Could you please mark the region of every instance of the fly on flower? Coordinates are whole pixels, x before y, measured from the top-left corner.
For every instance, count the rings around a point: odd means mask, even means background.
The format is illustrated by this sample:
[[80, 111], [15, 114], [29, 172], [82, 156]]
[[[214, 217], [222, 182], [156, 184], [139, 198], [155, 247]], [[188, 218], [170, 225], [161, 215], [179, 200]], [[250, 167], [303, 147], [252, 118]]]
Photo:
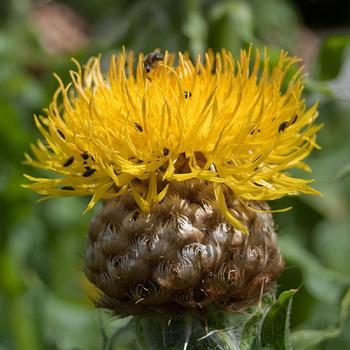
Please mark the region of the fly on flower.
[[156, 51], [146, 55], [143, 60], [144, 70], [145, 68], [146, 73], [148, 73], [151, 71], [152, 67], [156, 62], [161, 61], [164, 59], [164, 55], [160, 52]]

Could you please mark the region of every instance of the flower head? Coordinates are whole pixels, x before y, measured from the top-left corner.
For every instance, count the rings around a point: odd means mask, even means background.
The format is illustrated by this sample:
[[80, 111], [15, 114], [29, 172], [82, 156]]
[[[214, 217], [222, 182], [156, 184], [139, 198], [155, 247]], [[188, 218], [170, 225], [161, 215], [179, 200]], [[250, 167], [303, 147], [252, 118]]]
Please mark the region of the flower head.
[[[244, 226], [227, 207], [223, 187], [229, 188], [235, 197], [245, 200], [272, 200], [288, 195], [294, 195], [299, 193], [318, 194], [309, 185], [310, 180], [293, 177], [286, 172], [292, 168], [300, 168], [306, 171], [310, 170], [303, 160], [316, 146], [315, 135], [321, 126], [313, 124], [317, 114], [317, 103], [308, 109], [302, 97], [303, 81], [302, 69], [295, 69], [298, 59], [282, 51], [276, 66], [270, 67], [267, 52], [262, 55], [257, 49], [253, 59], [251, 50], [242, 52], [239, 59], [235, 60], [230, 53], [224, 50], [220, 53], [207, 52], [203, 61], [200, 56], [193, 63], [187, 54], [172, 55], [167, 52], [152, 60], [140, 54], [135, 62], [133, 54], [123, 52], [111, 58], [107, 76], [101, 74], [100, 57], [90, 59], [83, 69], [77, 63], [77, 71], [71, 71], [71, 83], [66, 86], [59, 80], [60, 85], [44, 115], [35, 117], [36, 124], [45, 139], [32, 146], [34, 157], [26, 154], [27, 164], [49, 170], [60, 175], [52, 178], [26, 177], [34, 183], [25, 186], [47, 196], [93, 195], [87, 209], [92, 208], [99, 199], [111, 199], [129, 191], [143, 212], [147, 212], [165, 197], [170, 183], [197, 179], [212, 183], [214, 187], [215, 199], [222, 212], [233, 225], [244, 230]], [[288, 81], [287, 76], [293, 69], [294, 73]]]

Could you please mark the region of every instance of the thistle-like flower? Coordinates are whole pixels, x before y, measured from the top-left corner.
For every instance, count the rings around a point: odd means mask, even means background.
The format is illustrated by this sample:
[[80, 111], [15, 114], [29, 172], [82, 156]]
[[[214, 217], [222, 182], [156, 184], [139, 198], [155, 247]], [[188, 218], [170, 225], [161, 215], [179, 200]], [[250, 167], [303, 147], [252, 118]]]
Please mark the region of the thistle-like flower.
[[228, 52], [209, 53], [193, 62], [187, 54], [154, 53], [145, 57], [141, 53], [135, 63], [133, 54], [124, 52], [112, 57], [106, 76], [101, 73], [100, 58], [92, 58], [83, 69], [77, 64], [77, 71], [71, 71], [71, 83], [66, 86], [58, 78], [60, 86], [44, 116], [35, 117], [35, 122], [45, 139], [32, 146], [34, 157], [26, 154], [27, 164], [55, 172], [60, 176], [51, 178], [37, 178], [26, 176], [32, 183], [25, 186], [47, 196], [92, 195], [87, 209], [91, 209], [100, 199], [104, 200], [104, 209], [91, 223], [85, 260], [87, 277], [104, 293], [97, 304], [113, 309], [116, 314], [135, 314], [153, 307], [171, 309], [175, 304], [187, 307], [204, 307], [212, 303], [227, 308], [237, 308], [255, 301], [263, 291], [268, 289], [283, 267], [283, 261], [277, 249], [273, 223], [266, 201], [300, 193], [317, 194], [307, 180], [293, 177], [286, 172], [292, 168], [310, 170], [303, 160], [316, 146], [315, 135], [321, 126], [314, 124], [317, 113], [317, 103], [308, 109], [301, 96], [303, 88], [303, 70], [297, 67], [298, 59], [282, 51], [276, 65], [270, 67], [267, 52], [262, 55], [257, 49], [253, 59], [251, 50], [242, 52], [238, 61]]

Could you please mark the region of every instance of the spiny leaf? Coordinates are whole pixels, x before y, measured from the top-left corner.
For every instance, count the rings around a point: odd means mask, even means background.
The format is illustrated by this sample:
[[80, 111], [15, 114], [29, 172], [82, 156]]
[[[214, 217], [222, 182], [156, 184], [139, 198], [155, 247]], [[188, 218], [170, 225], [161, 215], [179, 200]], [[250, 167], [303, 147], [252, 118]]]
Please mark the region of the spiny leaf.
[[257, 343], [257, 336], [256, 336], [260, 331], [260, 326], [263, 315], [263, 312], [259, 309], [251, 316], [245, 324], [243, 330], [240, 342], [240, 350], [252, 350], [257, 346], [256, 341]]
[[277, 301], [271, 306], [264, 319], [262, 325], [260, 337], [261, 349], [268, 350], [266, 349], [277, 350], [286, 350], [291, 349], [289, 342], [289, 320], [292, 297], [298, 291], [294, 289], [281, 293]]

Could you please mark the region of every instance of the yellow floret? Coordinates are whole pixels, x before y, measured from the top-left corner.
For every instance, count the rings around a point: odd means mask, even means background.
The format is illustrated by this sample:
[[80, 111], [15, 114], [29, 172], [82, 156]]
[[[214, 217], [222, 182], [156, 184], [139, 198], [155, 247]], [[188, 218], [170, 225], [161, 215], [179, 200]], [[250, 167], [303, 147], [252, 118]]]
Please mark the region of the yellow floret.
[[[143, 211], [151, 211], [153, 203], [162, 201], [166, 193], [170, 181], [184, 181], [194, 178], [213, 182], [217, 202], [228, 220], [236, 226], [242, 228], [227, 208], [221, 188], [223, 184], [229, 187], [235, 195], [243, 200], [271, 200], [300, 193], [317, 194], [309, 185], [310, 180], [291, 177], [286, 171], [292, 167], [310, 171], [302, 161], [316, 147], [315, 134], [321, 127], [313, 123], [317, 115], [317, 103], [308, 109], [302, 97], [302, 70], [295, 66], [299, 60], [282, 51], [278, 63], [270, 68], [266, 50], [263, 55], [257, 49], [253, 59], [250, 51], [242, 51], [239, 60], [235, 60], [230, 53], [223, 50], [216, 54], [209, 52], [192, 63], [188, 55], [179, 53], [177, 57], [165, 52], [164, 59], [155, 62], [150, 71], [145, 72], [142, 53], [135, 64], [133, 54], [123, 52], [111, 58], [107, 76], [101, 74], [100, 57], [90, 59], [82, 70], [77, 62], [77, 71], [71, 71], [71, 83], [66, 87], [58, 77], [60, 85], [44, 116], [35, 117], [36, 124], [45, 139], [32, 146], [33, 157], [26, 155], [27, 163], [60, 174], [54, 178], [35, 178], [27, 176], [33, 183], [25, 186], [47, 196], [93, 195], [87, 209], [91, 209], [100, 198], [109, 199], [130, 191]], [[146, 193], [139, 188], [137, 181], [148, 182], [148, 189]], [[178, 171], [179, 158], [186, 160], [188, 166]], [[296, 72], [287, 82], [285, 76], [291, 72], [292, 67]], [[160, 176], [162, 185], [158, 189]]]

